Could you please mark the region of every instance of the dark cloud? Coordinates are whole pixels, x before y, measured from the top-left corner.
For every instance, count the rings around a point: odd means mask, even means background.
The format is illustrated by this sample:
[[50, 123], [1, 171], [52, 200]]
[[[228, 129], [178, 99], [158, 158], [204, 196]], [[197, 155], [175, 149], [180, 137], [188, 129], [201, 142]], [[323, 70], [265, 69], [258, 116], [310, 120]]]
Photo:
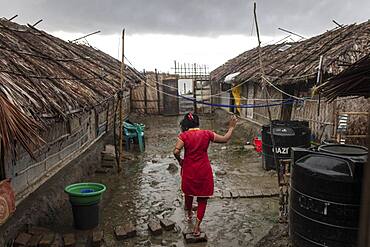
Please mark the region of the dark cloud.
[[[253, 1], [249, 0], [28, 0], [0, 0], [1, 7], [1, 16], [10, 17], [15, 14], [20, 14], [16, 21], [22, 23], [33, 23], [40, 19], [45, 19], [38, 27], [51, 31], [88, 32], [100, 29], [104, 34], [117, 33], [124, 27], [131, 33], [154, 33], [181, 34], [197, 36], [214, 36], [224, 34], [251, 34], [253, 15]], [[304, 35], [310, 35], [322, 32], [335, 26], [332, 19], [344, 24], [367, 21], [370, 17], [370, 0], [365, 0], [259, 0], [257, 4], [260, 28], [263, 35], [282, 35], [281, 31], [276, 30], [279, 26]]]

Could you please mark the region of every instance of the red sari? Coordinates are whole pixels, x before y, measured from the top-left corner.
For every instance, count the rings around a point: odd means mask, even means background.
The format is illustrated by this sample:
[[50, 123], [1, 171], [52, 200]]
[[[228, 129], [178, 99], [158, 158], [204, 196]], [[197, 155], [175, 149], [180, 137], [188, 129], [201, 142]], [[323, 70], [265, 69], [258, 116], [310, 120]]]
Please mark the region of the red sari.
[[179, 135], [179, 139], [184, 142], [184, 147], [185, 151], [184, 158], [182, 162], [182, 167], [181, 172], [182, 182], [181, 187], [184, 194], [188, 196], [205, 197], [209, 197], [213, 195], [214, 189], [213, 173], [208, 156], [207, 151], [210, 141], [214, 141], [214, 132], [207, 130], [191, 129], [184, 132]]

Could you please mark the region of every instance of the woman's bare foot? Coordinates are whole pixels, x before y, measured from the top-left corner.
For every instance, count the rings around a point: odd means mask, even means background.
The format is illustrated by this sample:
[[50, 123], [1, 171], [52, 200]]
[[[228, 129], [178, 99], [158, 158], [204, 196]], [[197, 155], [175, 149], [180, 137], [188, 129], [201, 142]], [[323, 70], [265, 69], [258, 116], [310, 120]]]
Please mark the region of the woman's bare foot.
[[201, 222], [197, 219], [196, 223], [193, 230], [193, 234], [195, 237], [199, 237], [201, 233], [200, 224]]
[[192, 222], [193, 214], [192, 210], [186, 210], [187, 212], [187, 220], [188, 222]]

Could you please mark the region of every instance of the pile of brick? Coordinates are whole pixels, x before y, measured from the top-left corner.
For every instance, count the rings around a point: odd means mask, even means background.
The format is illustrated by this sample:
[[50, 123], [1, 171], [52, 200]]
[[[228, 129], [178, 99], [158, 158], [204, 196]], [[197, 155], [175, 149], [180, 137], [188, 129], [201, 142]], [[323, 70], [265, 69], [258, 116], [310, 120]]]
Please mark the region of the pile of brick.
[[34, 226], [29, 226], [27, 230], [18, 234], [18, 235], [14, 241], [13, 246], [16, 247], [60, 247], [58, 246], [71, 247], [86, 246], [99, 247], [103, 245], [104, 239], [104, 235], [103, 231], [97, 230], [91, 231], [81, 234], [69, 233], [61, 234], [53, 232], [46, 228]]

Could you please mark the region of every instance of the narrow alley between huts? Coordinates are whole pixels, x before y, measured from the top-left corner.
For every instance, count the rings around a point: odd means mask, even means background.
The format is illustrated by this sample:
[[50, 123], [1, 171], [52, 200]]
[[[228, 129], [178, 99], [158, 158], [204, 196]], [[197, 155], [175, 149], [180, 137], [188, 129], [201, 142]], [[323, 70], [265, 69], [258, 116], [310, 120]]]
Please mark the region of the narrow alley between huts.
[[48, 1], [0, 1], [2, 7], [0, 15], [0, 247], [97, 247], [146, 246], [161, 247], [370, 247], [370, 170], [368, 156], [370, 141], [370, 22], [369, 17], [370, 1], [322, 0], [319, 5], [315, 0], [279, 1], [166, 0]]

